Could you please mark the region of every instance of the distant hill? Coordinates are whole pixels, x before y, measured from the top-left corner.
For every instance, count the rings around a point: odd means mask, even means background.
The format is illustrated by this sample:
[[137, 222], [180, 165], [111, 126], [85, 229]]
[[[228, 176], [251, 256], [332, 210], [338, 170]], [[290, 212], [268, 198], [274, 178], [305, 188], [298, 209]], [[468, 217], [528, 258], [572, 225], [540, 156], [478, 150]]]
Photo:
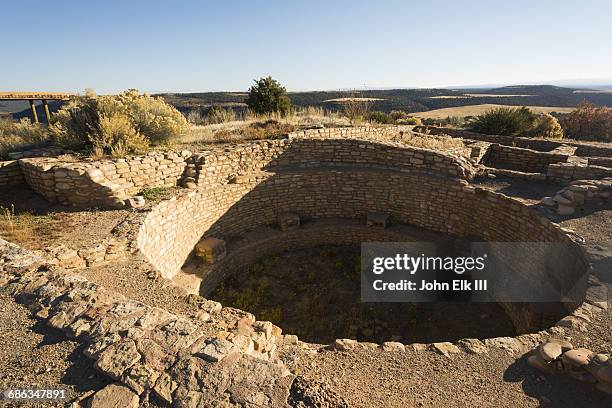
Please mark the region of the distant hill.
[[[562, 87], [551, 85], [515, 85], [492, 88], [441, 89], [397, 89], [350, 91], [330, 91], [290, 92], [289, 96], [293, 104], [300, 107], [317, 106], [336, 111], [341, 107], [337, 99], [353, 96], [372, 99], [373, 109], [388, 112], [392, 110], [402, 110], [408, 112], [421, 112], [436, 109], [488, 104], [524, 106], [573, 107], [584, 100], [601, 106], [612, 106], [612, 93], [595, 90]], [[208, 93], [159, 94], [184, 113], [193, 110], [207, 111], [211, 105], [230, 106], [237, 110], [245, 109], [246, 92], [212, 92]]]

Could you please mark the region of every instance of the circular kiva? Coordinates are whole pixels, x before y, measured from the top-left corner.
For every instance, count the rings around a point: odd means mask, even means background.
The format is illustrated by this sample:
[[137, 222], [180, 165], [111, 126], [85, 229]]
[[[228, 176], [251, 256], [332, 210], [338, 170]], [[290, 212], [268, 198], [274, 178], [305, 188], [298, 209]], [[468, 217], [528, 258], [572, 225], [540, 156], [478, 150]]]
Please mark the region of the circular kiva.
[[[197, 187], [193, 190], [158, 204], [147, 215], [138, 231], [137, 246], [148, 260], [167, 279], [175, 278], [202, 238], [213, 238], [226, 244], [226, 256], [200, 271], [197, 279], [200, 294], [207, 295], [227, 276], [254, 262], [260, 257], [284, 251], [324, 245], [355, 245], [365, 241], [415, 241], [428, 239], [427, 233], [494, 242], [565, 242], [570, 250], [562, 252], [558, 270], [524, 269], [522, 279], [548, 283], [559, 293], [584, 292], [583, 282], [587, 266], [583, 252], [561, 228], [518, 200], [469, 184], [475, 172], [469, 160], [452, 154], [380, 141], [337, 138], [296, 138], [256, 142], [192, 157], [191, 165]], [[543, 305], [531, 304], [500, 303], [519, 333], [541, 330]], [[568, 302], [555, 312], [558, 319], [571, 312], [578, 304]], [[285, 222], [299, 224], [290, 229], [281, 228]], [[267, 234], [253, 233], [267, 227]]]

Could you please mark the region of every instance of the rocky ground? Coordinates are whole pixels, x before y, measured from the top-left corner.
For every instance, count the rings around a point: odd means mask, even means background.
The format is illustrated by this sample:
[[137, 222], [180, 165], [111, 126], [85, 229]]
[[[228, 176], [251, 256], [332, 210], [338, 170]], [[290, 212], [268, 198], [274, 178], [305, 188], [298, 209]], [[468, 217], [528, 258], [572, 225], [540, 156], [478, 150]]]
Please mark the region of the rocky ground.
[[[544, 374], [528, 366], [524, 352], [508, 352], [494, 347], [484, 354], [457, 353], [447, 356], [431, 351], [383, 351], [379, 349], [353, 349], [344, 351], [287, 346], [281, 355], [291, 370], [300, 376], [292, 389], [292, 400], [295, 406], [312, 406], [316, 395], [328, 401], [336, 401], [336, 406], [367, 407], [463, 407], [468, 406], [503, 407], [610, 407], [611, 397], [566, 376]], [[39, 325], [27, 309], [5, 293], [0, 293], [0, 389], [18, 386], [41, 386], [66, 388], [74, 395], [84, 396], [103, 387], [108, 381], [94, 370], [89, 359], [81, 357], [80, 346], [60, 333]], [[80, 271], [88, 279], [150, 305], [163, 307], [175, 313], [193, 316], [198, 310], [192, 299], [178, 288], [170, 286], [141, 261], [124, 261]], [[74, 212], [58, 208], [53, 210], [60, 221], [44, 219], [41, 224], [49, 223], [55, 227], [39, 229], [43, 233], [27, 241], [25, 246], [34, 248], [58, 241], [68, 245], [103, 238], [123, 216], [123, 212]], [[612, 208], [592, 207], [577, 215], [565, 217], [538, 206], [550, 218], [584, 237], [595, 262], [605, 262], [606, 256], [612, 255]], [[595, 352], [612, 353], [612, 309], [594, 317], [587, 332], [567, 329], [564, 334], [578, 347], [587, 347]], [[540, 198], [555, 193], [549, 185], [537, 186], [527, 183], [496, 179], [483, 182], [487, 187], [521, 198], [535, 206]], [[47, 211], [36, 212], [36, 197], [25, 197], [19, 204], [19, 211], [31, 211], [41, 217], [49, 216]], [[600, 268], [599, 278], [612, 287], [612, 277], [604, 268]], [[14, 197], [4, 195], [1, 200], [4, 206]], [[474, 324], [487, 324], [485, 320]]]

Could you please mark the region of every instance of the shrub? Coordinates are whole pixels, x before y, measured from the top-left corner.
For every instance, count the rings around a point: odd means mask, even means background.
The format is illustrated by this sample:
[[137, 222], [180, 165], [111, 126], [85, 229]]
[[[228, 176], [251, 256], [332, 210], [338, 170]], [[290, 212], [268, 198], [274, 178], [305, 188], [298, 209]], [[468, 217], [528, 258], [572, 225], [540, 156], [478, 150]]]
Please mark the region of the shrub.
[[209, 110], [206, 117], [205, 122], [207, 124], [216, 124], [230, 122], [236, 120], [236, 116], [235, 111], [231, 108], [225, 108], [214, 106], [212, 106]]
[[398, 124], [405, 125], [409, 125], [420, 126], [423, 124], [421, 119], [416, 117], [408, 117], [406, 118], [397, 120], [396, 123]]
[[347, 117], [352, 125], [357, 121], [367, 117], [369, 113], [372, 106], [372, 101], [366, 98], [359, 98], [353, 92], [349, 97], [342, 101], [342, 109], [341, 109], [343, 116]]
[[372, 111], [374, 112], [369, 112], [366, 117], [369, 122], [371, 122], [383, 124], [390, 124], [395, 123], [393, 119], [390, 115], [380, 111]]
[[23, 119], [18, 122], [8, 119], [2, 119], [0, 122], [0, 157], [4, 157], [8, 153], [42, 145], [46, 143], [49, 139], [49, 134], [45, 126], [38, 125], [34, 125], [27, 119]]
[[119, 156], [131, 153], [141, 153], [148, 148], [149, 143], [158, 144], [170, 141], [174, 137], [186, 132], [189, 128], [188, 122], [181, 113], [162, 99], [140, 94], [137, 90], [129, 90], [121, 94], [99, 97], [90, 92], [84, 96], [73, 98], [53, 116], [51, 124], [49, 128], [57, 144], [76, 149], [83, 149], [97, 156], [107, 154]]
[[399, 110], [394, 110], [389, 113], [389, 114], [394, 121], [403, 120], [408, 118], [408, 114], [406, 112]]
[[258, 114], [268, 114], [277, 112], [284, 116], [291, 112], [292, 106], [285, 88], [278, 82], [269, 76], [255, 81], [255, 84], [249, 90], [249, 94], [246, 102], [250, 110]]
[[470, 121], [470, 126], [472, 130], [479, 133], [505, 135], [509, 136], [563, 138], [563, 131], [558, 121], [552, 116], [548, 114], [537, 114], [525, 107], [520, 108], [498, 108], [492, 109], [476, 117]]
[[561, 119], [561, 125], [567, 135], [573, 138], [578, 139], [612, 142], [612, 108], [608, 107], [597, 107], [587, 102], [583, 102], [578, 105], [576, 109], [567, 115], [564, 115]]
[[491, 109], [482, 114], [477, 116], [470, 124], [472, 130], [479, 133], [501, 135], [517, 136], [530, 131], [536, 127], [537, 123], [536, 115], [526, 107], [516, 108], [506, 108], [503, 107]]
[[543, 113], [537, 115], [537, 124], [533, 131], [525, 133], [521, 136], [532, 136], [548, 138], [563, 138], [564, 134], [563, 130], [558, 120], [550, 114]]

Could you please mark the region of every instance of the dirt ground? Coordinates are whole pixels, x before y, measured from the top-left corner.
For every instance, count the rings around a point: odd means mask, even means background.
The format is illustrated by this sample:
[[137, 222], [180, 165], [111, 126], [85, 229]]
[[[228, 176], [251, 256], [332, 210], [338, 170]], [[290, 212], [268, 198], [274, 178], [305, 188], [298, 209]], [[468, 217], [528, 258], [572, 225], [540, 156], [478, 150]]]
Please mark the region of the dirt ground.
[[[384, 352], [377, 350], [359, 350], [347, 352], [287, 348], [282, 355], [290, 369], [310, 381], [317, 381], [343, 398], [353, 407], [550, 407], [611, 407], [610, 397], [565, 376], [546, 376], [527, 366], [525, 357], [512, 356], [502, 350], [492, 350], [482, 355], [457, 354], [447, 357], [431, 352]], [[46, 327], [40, 327], [27, 309], [6, 294], [0, 293], [0, 389], [38, 385], [65, 388], [75, 395], [97, 390], [106, 384], [106, 380], [96, 373], [89, 360], [82, 356], [77, 343]], [[0, 196], [2, 206], [13, 203], [20, 214], [26, 211], [36, 214], [38, 228], [33, 236], [24, 241], [24, 246], [34, 248], [60, 243], [70, 246], [103, 239], [126, 214], [124, 210], [99, 212], [75, 211], [70, 208], [53, 207], [46, 209], [44, 202], [27, 191], [17, 191]], [[151, 305], [163, 307], [173, 312], [192, 316], [197, 309], [181, 289], [172, 286], [162, 279], [142, 260], [132, 260], [80, 271], [88, 279]], [[587, 247], [594, 253], [606, 254], [612, 241], [612, 208], [595, 207], [573, 217], [560, 217], [537, 205], [538, 196], [551, 195], [552, 186], [535, 186], [509, 180], [496, 179], [483, 182], [487, 187], [522, 198], [565, 227], [571, 228], [585, 238]], [[612, 353], [612, 309], [596, 317], [588, 332], [568, 332], [574, 345], [587, 347], [596, 352]], [[599, 277], [612, 286], [611, 269], [602, 268]], [[473, 322], [474, 326], [489, 324], [486, 320]], [[441, 324], [435, 320], [426, 324]]]

